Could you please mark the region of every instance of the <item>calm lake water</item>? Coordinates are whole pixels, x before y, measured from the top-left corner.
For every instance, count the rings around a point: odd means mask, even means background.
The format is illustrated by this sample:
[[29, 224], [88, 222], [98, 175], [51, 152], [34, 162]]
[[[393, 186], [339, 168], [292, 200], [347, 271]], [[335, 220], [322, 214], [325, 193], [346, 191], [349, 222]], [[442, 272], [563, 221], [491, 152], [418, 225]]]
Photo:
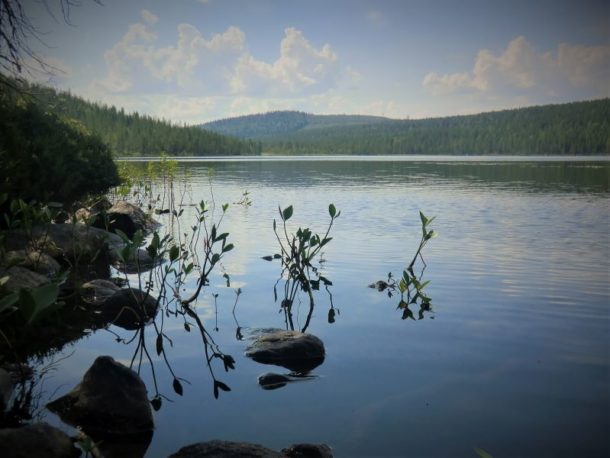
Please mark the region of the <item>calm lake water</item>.
[[[306, 160], [188, 161], [178, 166], [188, 170], [191, 201], [210, 200], [210, 182], [216, 204], [238, 202], [247, 189], [252, 206], [231, 205], [222, 224], [236, 248], [223, 259], [223, 267], [232, 279], [228, 289], [220, 269], [198, 303], [198, 312], [222, 350], [236, 358], [236, 370], [227, 373], [218, 365], [216, 375], [232, 389], [215, 400], [199, 334], [184, 332], [182, 321], [165, 318], [165, 331], [174, 343], [167, 352], [176, 375], [186, 380], [182, 398], [172, 391], [172, 377], [160, 359], [153, 355], [160, 391], [172, 400], [155, 413], [156, 430], [146, 456], [165, 456], [190, 443], [214, 439], [254, 442], [276, 449], [300, 442], [329, 443], [337, 457], [376, 456], [476, 456], [476, 446], [495, 456], [610, 456], [610, 281], [610, 161], [510, 161], [449, 158], [413, 161], [392, 159], [314, 159]], [[342, 211], [324, 251], [323, 275], [332, 281], [331, 296], [324, 290], [315, 293], [316, 306], [308, 331], [325, 341], [326, 361], [314, 371], [315, 379], [297, 382], [276, 390], [263, 390], [256, 382], [260, 373], [288, 371], [259, 364], [243, 356], [248, 341], [236, 339], [236, 319], [245, 337], [261, 328], [285, 328], [284, 316], [273, 296], [281, 264], [260, 259], [279, 250], [271, 227], [279, 206], [295, 205], [289, 227], [308, 226], [319, 232], [326, 228], [330, 202]], [[427, 291], [432, 300], [432, 311], [403, 321], [397, 298], [367, 287], [370, 283], [387, 278], [388, 271], [398, 275], [414, 255], [420, 236], [419, 210], [436, 219], [431, 226], [440, 234], [425, 247]], [[64, 394], [75, 385], [96, 357], [105, 353], [129, 365], [136, 346], [116, 343], [115, 335], [101, 330], [54, 357], [68, 356], [45, 381], [43, 399]], [[304, 294], [295, 317], [302, 327], [309, 307]], [[141, 375], [152, 393], [150, 367], [144, 362]], [[242, 289], [234, 318], [232, 311], [237, 286]], [[331, 301], [337, 312], [334, 323], [327, 322]], [[52, 413], [43, 412], [47, 421], [62, 425]], [[118, 328], [113, 330], [125, 338], [131, 334]], [[218, 294], [216, 318], [212, 294]], [[154, 351], [154, 334], [151, 330], [149, 347]]]

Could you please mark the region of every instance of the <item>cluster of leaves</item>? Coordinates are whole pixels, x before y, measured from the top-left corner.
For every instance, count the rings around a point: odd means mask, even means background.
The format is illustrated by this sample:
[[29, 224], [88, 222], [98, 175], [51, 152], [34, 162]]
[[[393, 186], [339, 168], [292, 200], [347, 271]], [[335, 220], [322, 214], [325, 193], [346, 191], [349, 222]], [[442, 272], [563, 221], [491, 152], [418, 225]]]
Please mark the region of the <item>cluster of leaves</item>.
[[119, 184], [119, 177], [108, 146], [98, 136], [93, 134], [79, 122], [72, 119], [64, 119], [49, 111], [42, 109], [26, 95], [6, 90], [0, 96], [0, 162], [2, 166], [3, 179], [0, 183], [0, 192], [7, 193], [10, 198], [21, 198], [27, 202], [32, 200], [43, 201], [59, 201], [67, 205], [89, 194], [105, 192], [110, 187]]
[[[403, 314], [402, 319], [415, 319], [412, 311], [410, 310], [409, 305], [414, 304], [418, 304], [420, 308], [419, 313], [419, 319], [423, 319], [424, 313], [431, 310], [431, 299], [425, 291], [426, 286], [431, 282], [422, 280], [426, 264], [423, 258], [422, 251], [428, 242], [438, 234], [429, 227], [436, 217], [429, 218], [420, 211], [419, 213], [421, 222], [421, 237], [419, 245], [412, 260], [408, 266], [404, 269], [400, 278], [397, 283], [391, 271], [388, 275], [387, 281], [379, 281], [369, 286], [375, 288], [379, 291], [386, 291], [390, 298], [397, 290], [400, 295], [400, 300], [397, 308], [403, 310]], [[415, 264], [418, 258], [422, 261], [424, 267], [419, 277], [415, 274], [414, 269]]]
[[[269, 261], [276, 259], [281, 259], [282, 265], [282, 273], [281, 278], [286, 274], [287, 278], [284, 288], [285, 292], [281, 305], [286, 315], [288, 326], [294, 330], [294, 324], [292, 318], [292, 308], [298, 291], [302, 290], [308, 294], [310, 305], [310, 311], [302, 332], [308, 327], [314, 305], [313, 290], [319, 290], [322, 283], [327, 289], [333, 283], [321, 274], [315, 266], [314, 261], [320, 254], [323, 247], [327, 245], [332, 239], [329, 235], [334, 222], [341, 214], [331, 202], [328, 208], [330, 222], [323, 236], [315, 233], [309, 228], [303, 228], [299, 227], [295, 233], [288, 233], [287, 222], [293, 215], [293, 206], [289, 206], [283, 209], [278, 208], [279, 213], [282, 224], [279, 228], [276, 220], [273, 221], [273, 229], [279, 244], [280, 252], [273, 255], [262, 257]], [[329, 322], [334, 322], [334, 310], [331, 297], [331, 310], [329, 314]]]
[[[208, 285], [210, 276], [225, 254], [233, 250], [233, 244], [228, 242], [229, 233], [220, 231], [220, 224], [228, 208], [228, 204], [222, 205], [222, 215], [218, 221], [209, 225], [208, 221], [211, 208], [202, 200], [196, 209], [195, 219], [190, 234], [184, 234], [185, 238], [175, 238], [169, 234], [162, 236], [155, 231], [147, 243], [142, 231], [137, 231], [131, 239], [117, 230], [125, 245], [115, 251], [122, 264], [137, 263], [139, 250], [144, 249], [157, 267], [148, 271], [148, 278], [142, 278], [147, 274], [138, 270], [137, 278], [140, 289], [145, 289], [146, 293], [157, 297], [157, 305], [163, 308], [165, 316], [182, 317], [184, 329], [189, 333], [193, 326], [198, 330], [202, 340], [204, 351], [204, 360], [213, 380], [213, 396], [218, 397], [220, 391], [230, 391], [229, 386], [217, 379], [212, 362], [216, 360], [221, 362], [225, 372], [235, 368], [235, 361], [232, 356], [224, 353], [215, 342], [194, 308], [197, 300], [200, 296], [204, 287]], [[170, 338], [164, 331], [164, 321], [154, 319], [150, 322], [155, 330], [155, 348], [158, 355], [162, 356], [167, 367], [173, 377], [172, 389], [179, 395], [183, 394], [182, 379], [175, 374], [168, 358], [165, 342], [173, 343]], [[147, 349], [144, 322], [132, 339], [138, 338], [138, 343], [132, 359], [131, 366], [138, 359], [138, 372], [144, 357], [148, 358], [153, 375], [155, 394], [151, 401], [153, 408], [157, 410], [161, 408], [163, 396], [157, 385], [153, 362]], [[182, 292], [191, 275], [197, 273], [196, 288], [188, 297], [183, 297]], [[178, 219], [183, 215], [181, 210], [170, 215], [173, 219]]]

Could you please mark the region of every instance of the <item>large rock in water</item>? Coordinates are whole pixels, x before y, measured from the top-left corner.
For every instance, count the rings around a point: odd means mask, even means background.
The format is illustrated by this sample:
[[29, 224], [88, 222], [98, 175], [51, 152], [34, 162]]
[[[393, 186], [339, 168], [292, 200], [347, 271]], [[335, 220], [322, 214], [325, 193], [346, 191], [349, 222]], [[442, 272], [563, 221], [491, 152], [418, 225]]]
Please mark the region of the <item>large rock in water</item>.
[[0, 455], [4, 458], [24, 458], [37, 457], [58, 458], [79, 457], [82, 451], [75, 447], [71, 438], [63, 432], [45, 423], [39, 423], [17, 428], [0, 429]]
[[131, 239], [137, 230], [141, 230], [146, 233], [152, 230], [157, 224], [151, 217], [138, 207], [126, 201], [118, 201], [110, 208], [105, 211], [105, 218], [103, 212], [98, 215], [93, 224], [94, 226], [102, 229], [106, 229], [112, 232], [119, 230], [126, 234]]
[[332, 451], [326, 444], [295, 444], [288, 447], [279, 452], [257, 444], [216, 440], [193, 444], [182, 448], [174, 454], [170, 455], [170, 458], [233, 458], [235, 457], [248, 458], [332, 458]]
[[4, 271], [0, 271], [0, 278], [4, 277], [8, 277], [8, 279], [4, 285], [4, 287], [7, 291], [14, 292], [18, 291], [21, 289], [32, 289], [46, 284], [51, 281], [43, 275], [32, 271], [24, 267], [17, 266], [13, 266]]
[[48, 254], [37, 251], [27, 250], [6, 251], [5, 258], [5, 263], [8, 265], [17, 265], [31, 270], [42, 275], [49, 277], [51, 277], [58, 274], [61, 269], [60, 264]]
[[174, 454], [170, 455], [170, 458], [227, 458], [232, 457], [255, 458], [282, 458], [285, 456], [280, 453], [257, 444], [216, 440], [198, 443], [186, 446], [182, 448]]
[[276, 365], [284, 367], [292, 371], [303, 374], [308, 372], [323, 363], [325, 356], [325, 350], [323, 342], [316, 336], [295, 331], [275, 331], [258, 337], [246, 350], [246, 355], [259, 363]]
[[53, 412], [58, 414], [63, 421], [74, 426], [80, 426], [85, 432], [93, 434], [132, 435], [149, 433], [154, 427], [152, 412], [144, 383], [134, 371], [116, 362], [111, 356], [102, 356], [97, 358], [93, 364], [84, 375], [82, 381], [68, 394], [48, 404], [47, 408]]
[[118, 290], [101, 303], [100, 310], [105, 319], [115, 325], [128, 330], [134, 330], [151, 322], [158, 311], [158, 302], [153, 296], [135, 288], [129, 288]]

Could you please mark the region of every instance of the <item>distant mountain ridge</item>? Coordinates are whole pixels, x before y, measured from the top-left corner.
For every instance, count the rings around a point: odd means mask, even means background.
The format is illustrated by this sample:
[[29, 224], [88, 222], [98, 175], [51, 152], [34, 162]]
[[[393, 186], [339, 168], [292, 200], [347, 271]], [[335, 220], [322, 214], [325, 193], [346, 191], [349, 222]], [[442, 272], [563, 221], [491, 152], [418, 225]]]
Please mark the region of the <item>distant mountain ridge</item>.
[[392, 120], [384, 117], [361, 115], [318, 115], [297, 111], [273, 111], [267, 113], [248, 115], [223, 119], [201, 124], [200, 127], [222, 134], [245, 139], [261, 140], [314, 128], [324, 128], [366, 124], [374, 124]]
[[212, 131], [245, 139], [261, 141], [264, 154], [310, 155], [315, 154], [472, 154], [490, 155], [494, 154], [539, 155], [591, 155], [610, 154], [610, 98], [597, 100], [531, 107], [467, 115], [415, 120], [399, 120], [381, 117], [349, 115], [316, 115], [293, 111], [280, 111], [225, 119], [204, 124], [201, 126]]

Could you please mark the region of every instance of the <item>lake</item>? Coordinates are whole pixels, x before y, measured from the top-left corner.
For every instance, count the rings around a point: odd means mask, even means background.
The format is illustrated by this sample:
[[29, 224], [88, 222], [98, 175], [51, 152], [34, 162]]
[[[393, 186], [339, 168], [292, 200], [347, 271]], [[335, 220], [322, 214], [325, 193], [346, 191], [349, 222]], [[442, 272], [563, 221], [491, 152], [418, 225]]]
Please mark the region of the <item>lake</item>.
[[[610, 164], [605, 157], [594, 160], [509, 158], [346, 158], [189, 160], [178, 164], [178, 175], [188, 170], [186, 202], [212, 201], [231, 204], [221, 224], [235, 250], [228, 253], [198, 302], [197, 311], [222, 351], [235, 357], [237, 369], [225, 373], [221, 365], [215, 366], [216, 377], [232, 388], [215, 400], [199, 334], [184, 331], [183, 320], [165, 316], [164, 329], [174, 345], [166, 350], [174, 373], [184, 381], [184, 396], [174, 394], [171, 374], [152, 350], [159, 390], [169, 399], [155, 415], [156, 428], [146, 456], [166, 456], [187, 444], [214, 439], [254, 442], [276, 450], [300, 442], [329, 443], [337, 457], [374, 456], [476, 456], [476, 447], [496, 456], [608, 456], [610, 452], [610, 302], [609, 280], [610, 264]], [[244, 356], [249, 337], [262, 329], [287, 326], [273, 287], [282, 296], [281, 264], [260, 259], [279, 252], [272, 225], [280, 207], [294, 206], [289, 228], [310, 227], [318, 233], [326, 229], [330, 202], [342, 213], [331, 228], [332, 241], [324, 247], [320, 271], [333, 285], [314, 292], [315, 308], [307, 330], [324, 341], [327, 357], [310, 378], [273, 390], [263, 390], [256, 378], [266, 372], [288, 373], [282, 368], [261, 365]], [[40, 403], [69, 391], [98, 355], [107, 354], [129, 365], [137, 345], [117, 343], [113, 333], [100, 330], [53, 357], [58, 368], [45, 379]], [[404, 319], [399, 296], [369, 288], [370, 283], [400, 275], [415, 254], [421, 235], [420, 211], [435, 219], [430, 226], [439, 234], [424, 249], [426, 290], [432, 308]], [[294, 305], [295, 327], [303, 327], [310, 307], [303, 292]], [[151, 394], [154, 383], [146, 360], [140, 372]], [[44, 419], [69, 432], [73, 431], [52, 414], [43, 410]], [[132, 334], [118, 328], [110, 330], [127, 339]], [[238, 204], [246, 190], [250, 205]], [[419, 260], [414, 271], [419, 275], [424, 265]], [[237, 287], [242, 289], [233, 314]], [[330, 307], [335, 311], [334, 322], [328, 320]], [[224, 273], [230, 274], [231, 286], [227, 288]], [[235, 338], [238, 325], [245, 340]], [[155, 333], [147, 333], [153, 350]], [[184, 207], [186, 222], [192, 207]]]

